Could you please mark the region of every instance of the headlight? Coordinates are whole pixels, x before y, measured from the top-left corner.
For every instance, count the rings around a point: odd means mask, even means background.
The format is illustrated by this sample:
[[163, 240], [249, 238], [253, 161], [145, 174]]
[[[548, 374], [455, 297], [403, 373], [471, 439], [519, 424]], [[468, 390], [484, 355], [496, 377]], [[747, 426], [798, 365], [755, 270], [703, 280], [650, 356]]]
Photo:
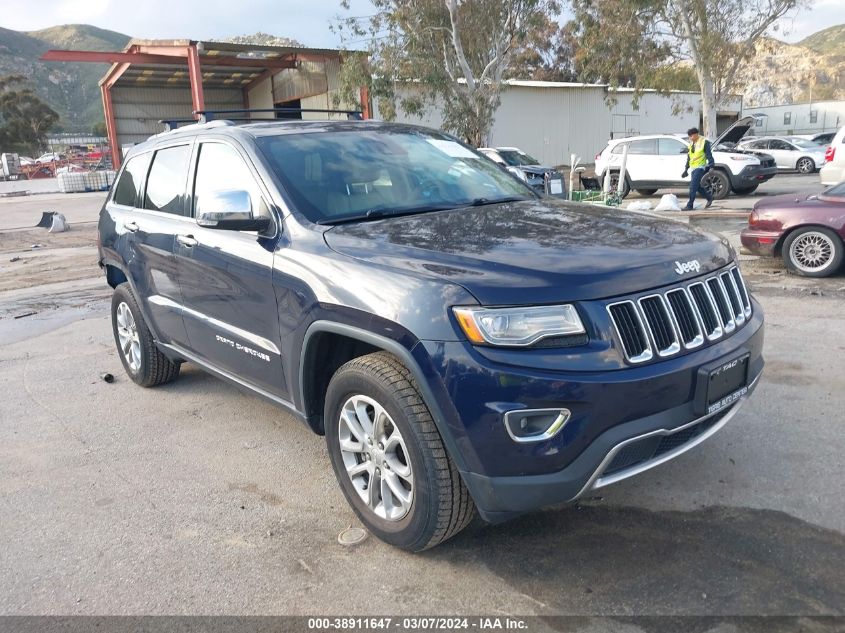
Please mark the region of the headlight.
[[463, 331], [472, 343], [505, 346], [527, 346], [545, 338], [585, 333], [586, 331], [573, 305], [509, 308], [497, 308], [455, 307], [453, 311]]

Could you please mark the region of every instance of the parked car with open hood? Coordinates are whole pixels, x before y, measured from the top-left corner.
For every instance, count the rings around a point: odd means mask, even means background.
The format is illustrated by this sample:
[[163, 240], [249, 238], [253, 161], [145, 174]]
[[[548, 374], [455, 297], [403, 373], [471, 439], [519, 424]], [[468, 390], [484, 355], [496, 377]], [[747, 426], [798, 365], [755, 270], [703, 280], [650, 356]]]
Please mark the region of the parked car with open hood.
[[[117, 353], [130, 379], [145, 388], [175, 380], [186, 361], [278, 405], [325, 439], [330, 463], [349, 505], [372, 534], [399, 547], [418, 552], [458, 534], [477, 513], [494, 523], [545, 506], [574, 500], [660, 464], [699, 445], [731, 420], [758, 384], [763, 367], [763, 312], [745, 285], [729, 241], [685, 223], [544, 197], [450, 135], [418, 127], [369, 120], [194, 124], [156, 136], [130, 150], [99, 216], [99, 256], [106, 280], [114, 289], [110, 312]], [[701, 473], [699, 486], [715, 486], [720, 473]]]
[[[688, 141], [684, 136], [673, 134], [654, 134], [610, 140], [605, 148], [596, 156], [595, 171], [601, 182], [609, 171], [611, 183], [615, 188], [618, 181], [624, 148], [628, 147], [625, 182], [623, 186], [623, 197], [633, 189], [643, 195], [653, 195], [658, 189], [688, 187], [690, 176], [682, 177], [687, 155]], [[762, 183], [772, 178], [778, 172], [773, 157], [748, 152], [735, 146], [754, 124], [754, 117], [745, 117], [734, 124], [712, 143], [715, 165], [704, 177], [702, 183], [718, 200], [727, 197], [731, 191], [741, 195], [751, 194]]]
[[553, 167], [541, 165], [539, 161], [516, 147], [507, 147], [487, 148], [479, 148], [480, 152], [502, 166], [515, 175], [529, 184], [535, 190], [559, 197], [567, 196], [562, 174]]
[[749, 216], [748, 226], [741, 234], [741, 240], [744, 247], [753, 254], [771, 257], [783, 257], [786, 265], [792, 272], [809, 277], [825, 277], [835, 273], [841, 268], [845, 252], [845, 181], [818, 193], [788, 194], [758, 201]]
[[750, 138], [742, 139], [738, 144], [738, 148], [774, 158], [779, 170], [795, 170], [805, 174], [812, 173], [825, 163], [825, 147], [812, 140], [794, 136], [768, 136], [770, 137]]

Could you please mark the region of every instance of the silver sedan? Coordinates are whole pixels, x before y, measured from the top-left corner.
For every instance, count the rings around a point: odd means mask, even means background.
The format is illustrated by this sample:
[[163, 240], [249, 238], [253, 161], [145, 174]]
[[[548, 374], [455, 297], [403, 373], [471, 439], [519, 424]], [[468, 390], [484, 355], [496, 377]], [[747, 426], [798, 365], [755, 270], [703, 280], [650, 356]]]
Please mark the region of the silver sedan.
[[825, 146], [804, 138], [788, 136], [780, 136], [778, 137], [748, 138], [741, 140], [737, 147], [744, 150], [771, 155], [775, 159], [777, 167], [784, 170], [796, 170], [801, 173], [813, 173], [821, 167], [825, 159]]

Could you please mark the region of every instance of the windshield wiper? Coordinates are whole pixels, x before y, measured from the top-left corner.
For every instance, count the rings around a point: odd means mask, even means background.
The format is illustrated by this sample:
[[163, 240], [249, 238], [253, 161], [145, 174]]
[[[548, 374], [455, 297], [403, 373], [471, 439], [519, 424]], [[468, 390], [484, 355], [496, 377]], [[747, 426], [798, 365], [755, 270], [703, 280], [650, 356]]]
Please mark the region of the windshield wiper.
[[504, 203], [529, 200], [528, 198], [516, 196], [511, 197], [505, 197], [493, 199], [490, 199], [483, 197], [476, 198], [472, 201], [470, 206], [475, 206], [473, 207]]
[[428, 212], [447, 210], [455, 208], [455, 205], [427, 205], [423, 206], [395, 210], [378, 208], [371, 209], [364, 213], [350, 216], [346, 216], [333, 219], [328, 219], [320, 220], [317, 224], [326, 225], [336, 225], [348, 223], [379, 220], [389, 217], [397, 217]]

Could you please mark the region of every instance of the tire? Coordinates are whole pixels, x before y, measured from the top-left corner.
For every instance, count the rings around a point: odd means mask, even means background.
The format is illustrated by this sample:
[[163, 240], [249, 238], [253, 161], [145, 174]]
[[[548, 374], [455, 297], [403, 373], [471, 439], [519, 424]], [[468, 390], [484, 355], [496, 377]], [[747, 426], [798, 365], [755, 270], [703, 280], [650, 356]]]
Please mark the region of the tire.
[[802, 157], [797, 161], [796, 168], [797, 171], [802, 174], [811, 174], [815, 172], [816, 167], [814, 162], [811, 158], [807, 157]]
[[[475, 514], [475, 507], [465, 485], [447, 452], [438, 430], [409, 370], [395, 357], [385, 352], [378, 352], [351, 360], [335, 372], [327, 389], [325, 409], [325, 434], [332, 466], [345, 497], [355, 513], [368, 530], [382, 540], [401, 549], [417, 552], [430, 548], [454, 536], [468, 525]], [[375, 492], [370, 485], [376, 477], [380, 485]], [[398, 486], [404, 499], [392, 492]], [[381, 473], [391, 473], [383, 479]], [[384, 497], [386, 487], [389, 500]]]
[[[619, 180], [619, 172], [612, 172], [610, 176], [610, 180], [611, 192], [616, 192]], [[631, 189], [630, 181], [626, 173], [626, 175], [621, 196], [624, 199], [630, 193]]]
[[172, 381], [180, 374], [180, 363], [171, 361], [157, 348], [129, 284], [124, 282], [116, 287], [112, 297], [111, 310], [113, 333], [119, 356], [127, 374], [136, 384], [145, 387], [152, 387]]
[[650, 196], [656, 193], [657, 189], [638, 189], [634, 190], [640, 195], [643, 196]]
[[749, 195], [755, 192], [759, 185], [752, 185], [752, 186], [741, 188], [734, 188], [734, 193], [738, 195]]
[[794, 231], [787, 236], [782, 249], [782, 255], [789, 271], [807, 277], [826, 277], [834, 273], [841, 267], [845, 253], [841, 239], [832, 231], [821, 227], [805, 227]]
[[711, 169], [702, 179], [701, 183], [704, 188], [710, 192], [714, 199], [721, 200], [727, 197], [731, 190], [730, 181], [728, 177], [723, 171], [716, 169]]

